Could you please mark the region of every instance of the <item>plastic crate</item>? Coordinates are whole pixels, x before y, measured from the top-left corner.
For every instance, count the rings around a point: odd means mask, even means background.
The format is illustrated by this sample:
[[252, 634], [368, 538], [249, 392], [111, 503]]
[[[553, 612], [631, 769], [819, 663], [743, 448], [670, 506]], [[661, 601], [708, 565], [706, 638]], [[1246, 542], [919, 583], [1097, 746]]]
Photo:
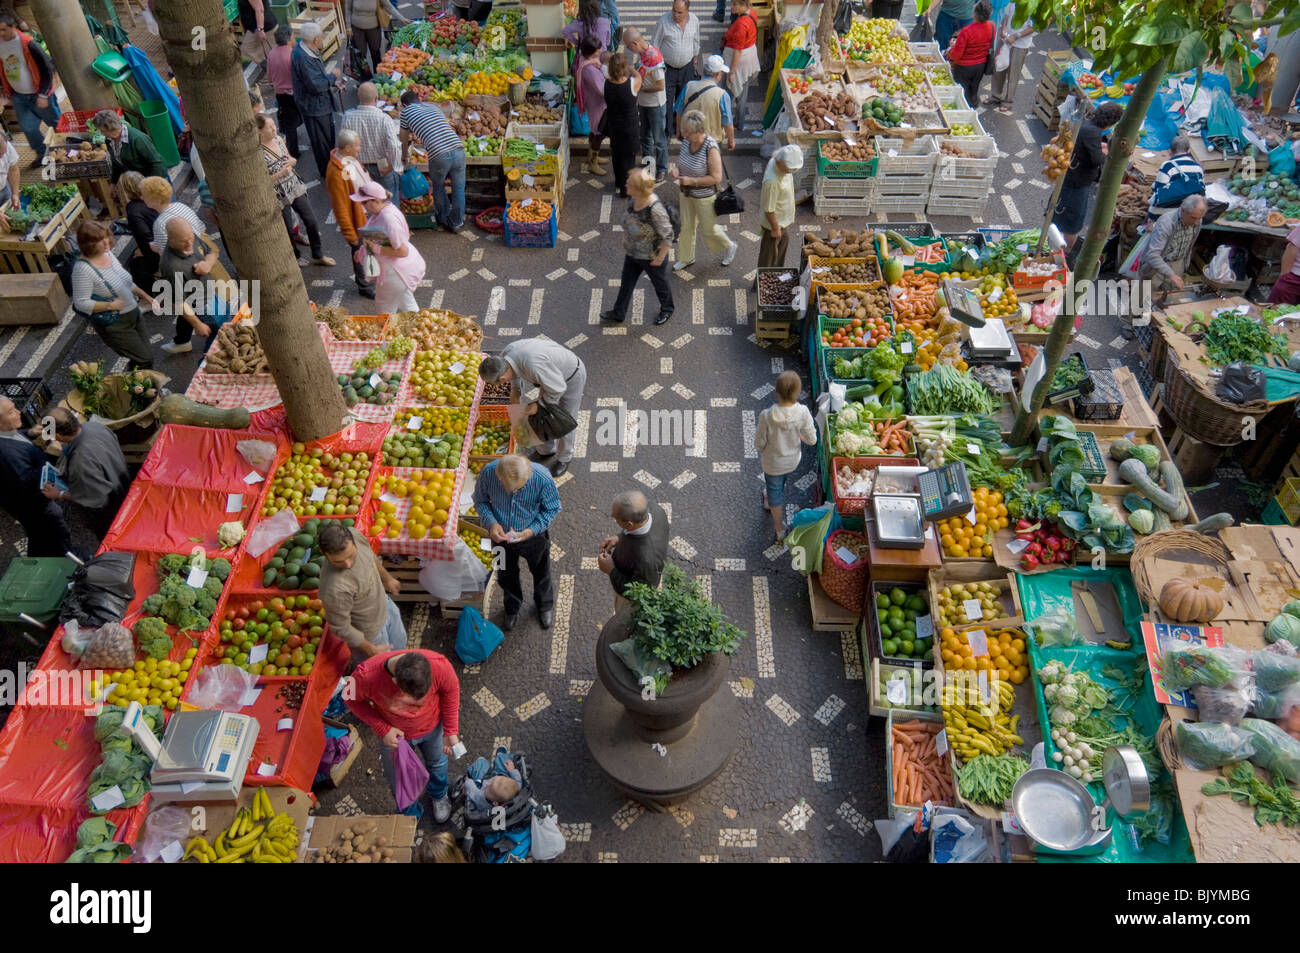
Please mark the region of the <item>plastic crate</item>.
[[[789, 304], [777, 304], [765, 303], [759, 298], [756, 305], [758, 320], [787, 322], [797, 320], [802, 310], [799, 306], [799, 296], [796, 289], [795, 300]], [[790, 285], [798, 289], [798, 272], [796, 268], [776, 267], [761, 267], [756, 270], [756, 283], [766, 273], [791, 275]]]
[[30, 427], [38, 424], [41, 413], [52, 399], [52, 392], [41, 378], [0, 378], [0, 394], [12, 401], [20, 412], [24, 426]]
[[931, 175], [937, 156], [937, 146], [933, 137], [926, 135], [917, 137], [910, 142], [900, 139], [877, 136], [875, 144], [878, 162], [876, 176], [882, 177]]
[[[61, 113], [56, 128], [57, 133], [85, 133], [91, 131], [89, 122], [100, 110], [65, 111]], [[113, 110], [120, 120], [123, 116], [123, 111], [120, 107]]]
[[[941, 261], [932, 263], [914, 262], [910, 267], [923, 271], [945, 273], [950, 269], [951, 257], [946, 243], [941, 236], [919, 236], [914, 239], [908, 239], [918, 247], [923, 247], [938, 244], [944, 254]], [[878, 256], [880, 249], [880, 243], [884, 240], [878, 231], [875, 239]], [[897, 249], [892, 249], [889, 257], [897, 257], [904, 254]], [[887, 226], [886, 231], [898, 231], [897, 229]]]
[[1068, 271], [1063, 253], [1059, 251], [1033, 259], [1038, 262], [1051, 262], [1056, 266], [1056, 270], [1048, 275], [1029, 275], [1018, 270], [1012, 274], [1012, 285], [1015, 290], [1039, 290], [1049, 283], [1054, 281], [1060, 284], [1064, 284], [1068, 277]]
[[913, 240], [936, 236], [938, 234], [932, 225], [927, 222], [903, 223], [892, 223], [876, 221], [868, 223], [866, 229], [875, 231], [886, 230], [894, 231], [905, 238]]
[[558, 138], [546, 138], [539, 140], [529, 139], [525, 136], [516, 137], [537, 143], [550, 151], [542, 153], [531, 159], [526, 159], [503, 153], [501, 159], [503, 168], [507, 171], [517, 168], [522, 174], [541, 175], [559, 175], [562, 167], [567, 166], [567, 149], [564, 141]]
[[82, 161], [55, 162], [53, 166], [54, 170], [54, 181], [63, 181], [92, 178], [107, 178], [111, 172], [111, 163], [109, 157], [101, 159]]
[[[995, 140], [991, 138], [945, 136], [937, 140], [941, 152], [936, 163], [935, 179], [936, 187], [941, 183], [960, 182], [964, 180], [975, 180], [981, 184], [987, 181], [990, 185], [996, 171], [1000, 154]], [[942, 147], [945, 143], [955, 146], [972, 155], [958, 156], [942, 153]]]
[[509, 205], [503, 220], [505, 242], [508, 247], [555, 247], [558, 232], [557, 213], [553, 204], [548, 222], [528, 223], [512, 222], [509, 217]]
[[962, 110], [969, 108], [963, 88], [955, 85], [938, 85], [932, 84], [932, 89], [939, 103], [941, 110], [947, 110], [951, 109]]
[[921, 64], [940, 64], [944, 62], [943, 55], [937, 42], [909, 42], [908, 46], [915, 60]]
[[[849, 457], [833, 456], [832, 461], [832, 474], [836, 473], [841, 466], [874, 469], [884, 466], [916, 466], [920, 464], [915, 458], [906, 455], [898, 456], [886, 456], [875, 455]], [[838, 487], [838, 481], [832, 477], [831, 484], [833, 502], [838, 513], [845, 516], [861, 516], [865, 510], [870, 497], [841, 496]]]
[[876, 173], [879, 159], [878, 155], [867, 161], [846, 161], [830, 159], [823, 155], [822, 150], [823, 140], [818, 140], [815, 148], [816, 154], [816, 169], [818, 177], [836, 179], [859, 179], [873, 177]]
[[976, 221], [982, 220], [988, 201], [988, 197], [981, 198], [968, 196], [956, 197], [932, 196], [928, 199], [925, 209], [925, 214], [936, 217], [961, 217]]
[[950, 249], [961, 249], [969, 246], [977, 250], [982, 249], [986, 243], [985, 237], [977, 230], [965, 232], [953, 233], [942, 233]]
[[1071, 361], [1076, 361], [1082, 366], [1085, 376], [1075, 385], [1056, 391], [1050, 391], [1046, 398], [1047, 403], [1052, 404], [1062, 400], [1067, 400], [1079, 395], [1090, 393], [1094, 385], [1091, 376], [1091, 371], [1083, 354], [1077, 351], [1062, 361], [1058, 369]]
[[1112, 371], [1107, 368], [1101, 368], [1092, 372], [1091, 377], [1093, 386], [1090, 392], [1074, 398], [1073, 402], [1074, 416], [1081, 420], [1116, 420], [1122, 415], [1124, 403], [1122, 395]]
[[[954, 125], [961, 124], [972, 126], [974, 137], [988, 138], [988, 135], [979, 121], [977, 111], [969, 109], [962, 110], [942, 110], [942, 117], [950, 131]], [[960, 136], [956, 138], [970, 139], [970, 136]]]
[[834, 276], [818, 270], [832, 267], [838, 264], [853, 263], [865, 263], [867, 272], [867, 283], [879, 282], [880, 278], [879, 270], [875, 257], [831, 258], [824, 258], [817, 256], [809, 256], [807, 264], [811, 272], [810, 287], [810, 294], [816, 294], [819, 288], [827, 286], [856, 285], [860, 282], [850, 281], [836, 281]]
[[837, 199], [841, 198], [862, 199], [870, 199], [875, 193], [875, 178], [824, 178], [819, 176], [815, 181], [814, 194], [814, 199]]
[[991, 244], [999, 242], [1025, 229], [1017, 226], [990, 226], [988, 227], [981, 227], [976, 229], [979, 234], [983, 235], [987, 243]]
[[[839, 356], [855, 345], [848, 345], [842, 347], [820, 343], [822, 334], [834, 332], [849, 325], [853, 319], [832, 318], [824, 314], [818, 314], [817, 338], [819, 348], [824, 352], [832, 352]], [[886, 320], [892, 331], [894, 327], [892, 313]]]
[[1078, 448], [1084, 453], [1085, 461], [1079, 472], [1092, 482], [1099, 483], [1105, 479], [1107, 470], [1096, 436], [1088, 431], [1079, 431], [1077, 440]]
[[439, 227], [436, 217], [433, 213], [404, 213], [407, 224], [410, 229], [435, 229]]
[[821, 217], [852, 216], [859, 217], [867, 215], [873, 208], [874, 196], [870, 195], [861, 198], [827, 197], [814, 195], [814, 211], [816, 215]]

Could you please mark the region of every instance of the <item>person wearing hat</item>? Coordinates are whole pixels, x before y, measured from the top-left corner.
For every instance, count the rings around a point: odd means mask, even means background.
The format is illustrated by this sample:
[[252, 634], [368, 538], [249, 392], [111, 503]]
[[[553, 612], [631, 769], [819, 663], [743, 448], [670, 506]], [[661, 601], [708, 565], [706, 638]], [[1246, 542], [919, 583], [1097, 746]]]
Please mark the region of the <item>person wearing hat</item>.
[[424, 277], [426, 266], [424, 259], [410, 242], [410, 230], [401, 211], [389, 201], [389, 193], [378, 183], [370, 181], [349, 197], [364, 208], [367, 217], [366, 224], [358, 233], [368, 251], [378, 259], [380, 271], [376, 284], [376, 308], [380, 314], [419, 310], [412, 291]]
[[784, 267], [789, 241], [788, 229], [795, 219], [794, 183], [793, 174], [802, 168], [804, 160], [802, 150], [793, 144], [779, 148], [769, 161], [762, 182], [760, 203], [762, 218], [758, 267]]
[[728, 68], [721, 55], [713, 54], [706, 58], [704, 66], [705, 78], [690, 82], [682, 90], [674, 104], [678, 138], [682, 138], [681, 119], [688, 110], [697, 110], [703, 114], [708, 135], [721, 144], [725, 139], [727, 149], [734, 149], [734, 122], [731, 95], [722, 85]]

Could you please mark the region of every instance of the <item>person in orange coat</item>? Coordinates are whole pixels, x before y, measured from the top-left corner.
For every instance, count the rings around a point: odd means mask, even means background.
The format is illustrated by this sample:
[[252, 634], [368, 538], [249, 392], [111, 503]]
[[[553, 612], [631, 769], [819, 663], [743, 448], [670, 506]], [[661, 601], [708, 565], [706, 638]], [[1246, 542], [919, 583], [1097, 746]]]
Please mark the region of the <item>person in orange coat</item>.
[[351, 200], [350, 196], [371, 180], [360, 160], [360, 138], [357, 132], [345, 128], [336, 135], [336, 147], [332, 152], [326, 169], [325, 182], [339, 230], [351, 248], [354, 273], [359, 293], [364, 297], [372, 300], [376, 297], [375, 283], [367, 277], [364, 266], [365, 256], [358, 230], [366, 221], [365, 211], [361, 205]]

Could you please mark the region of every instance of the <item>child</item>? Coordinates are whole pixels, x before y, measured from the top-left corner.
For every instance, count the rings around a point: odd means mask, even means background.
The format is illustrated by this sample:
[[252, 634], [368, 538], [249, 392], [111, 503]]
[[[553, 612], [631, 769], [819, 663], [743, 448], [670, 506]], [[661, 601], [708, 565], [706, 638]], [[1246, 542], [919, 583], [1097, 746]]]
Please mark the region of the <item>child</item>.
[[802, 387], [802, 380], [795, 371], [786, 371], [778, 376], [775, 387], [778, 404], [764, 410], [759, 416], [754, 446], [761, 454], [766, 487], [763, 504], [770, 512], [777, 541], [782, 542], [785, 536], [783, 508], [784, 504], [784, 487], [787, 476], [798, 468], [801, 456], [801, 442], [811, 446], [816, 444], [817, 434], [812, 416], [807, 407], [798, 402]]

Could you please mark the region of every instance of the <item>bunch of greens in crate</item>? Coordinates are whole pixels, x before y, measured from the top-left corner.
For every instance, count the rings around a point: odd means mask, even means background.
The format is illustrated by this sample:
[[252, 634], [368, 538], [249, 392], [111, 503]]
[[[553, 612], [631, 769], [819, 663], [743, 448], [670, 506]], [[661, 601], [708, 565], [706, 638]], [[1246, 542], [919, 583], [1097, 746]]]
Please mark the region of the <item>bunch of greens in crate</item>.
[[36, 184], [22, 186], [20, 197], [27, 200], [25, 211], [27, 215], [38, 221], [46, 221], [58, 214], [77, 193], [77, 187], [73, 185], [51, 186]]
[[[836, 358], [833, 365], [833, 377], [844, 380], [859, 379], [872, 381], [875, 386], [866, 392], [882, 399], [901, 403], [905, 395], [900, 383], [903, 370], [909, 360], [899, 346], [905, 341], [910, 342], [914, 340], [910, 332], [905, 332], [862, 353], [850, 360], [840, 357]], [[863, 388], [854, 388], [848, 395], [852, 400], [862, 395]]]
[[991, 414], [999, 410], [1000, 402], [987, 388], [970, 374], [945, 364], [940, 364], [927, 371], [911, 375], [908, 380], [908, 389], [914, 414], [925, 416], [947, 414]]
[[1240, 362], [1252, 364], [1266, 364], [1270, 355], [1278, 357], [1285, 362], [1289, 355], [1287, 338], [1283, 333], [1269, 330], [1255, 318], [1234, 312], [1227, 312], [1215, 317], [1209, 324], [1203, 339], [1207, 355], [1214, 364], [1224, 365]]

